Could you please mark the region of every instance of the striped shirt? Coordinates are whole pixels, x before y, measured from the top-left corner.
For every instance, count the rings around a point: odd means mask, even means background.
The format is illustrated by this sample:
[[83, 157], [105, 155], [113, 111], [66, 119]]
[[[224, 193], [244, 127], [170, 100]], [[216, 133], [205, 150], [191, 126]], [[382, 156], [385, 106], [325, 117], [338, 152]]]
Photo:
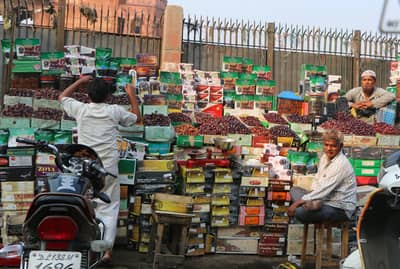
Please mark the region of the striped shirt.
[[313, 200], [322, 200], [324, 204], [334, 207], [343, 209], [348, 217], [351, 218], [355, 210], [356, 204], [356, 180], [353, 168], [344, 154], [341, 151], [336, 157], [329, 161], [325, 154], [322, 157], [319, 163], [318, 170], [316, 177], [312, 184], [312, 191], [301, 198], [306, 201]]

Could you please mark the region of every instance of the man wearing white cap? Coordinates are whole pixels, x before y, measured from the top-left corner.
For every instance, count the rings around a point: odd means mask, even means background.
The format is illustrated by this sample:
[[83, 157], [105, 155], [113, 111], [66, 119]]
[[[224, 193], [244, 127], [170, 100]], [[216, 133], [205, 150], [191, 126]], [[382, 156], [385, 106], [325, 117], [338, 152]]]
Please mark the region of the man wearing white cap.
[[376, 87], [376, 75], [374, 71], [370, 70], [365, 70], [361, 75], [361, 87], [354, 88], [347, 92], [345, 96], [347, 100], [349, 105], [355, 113], [357, 117], [368, 123], [373, 124], [376, 119], [375, 115], [376, 115], [377, 110], [387, 105], [395, 100], [395, 95], [381, 88]]

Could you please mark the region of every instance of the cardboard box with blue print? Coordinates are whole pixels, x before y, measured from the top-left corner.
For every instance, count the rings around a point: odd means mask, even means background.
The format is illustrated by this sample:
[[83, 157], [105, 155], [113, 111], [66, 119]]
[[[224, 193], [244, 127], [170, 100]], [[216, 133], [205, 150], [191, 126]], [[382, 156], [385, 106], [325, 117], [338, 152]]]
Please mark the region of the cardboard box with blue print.
[[118, 177], [120, 181], [120, 184], [124, 184], [131, 185], [135, 184], [136, 161], [137, 160], [131, 159], [120, 159], [118, 163]]

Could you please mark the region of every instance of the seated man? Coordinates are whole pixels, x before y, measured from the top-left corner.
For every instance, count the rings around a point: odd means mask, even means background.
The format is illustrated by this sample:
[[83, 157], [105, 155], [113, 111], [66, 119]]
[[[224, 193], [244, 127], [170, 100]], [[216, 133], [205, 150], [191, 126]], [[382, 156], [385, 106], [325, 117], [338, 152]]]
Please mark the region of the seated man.
[[299, 187], [293, 187], [291, 191], [292, 199], [295, 202], [288, 208], [288, 215], [295, 218], [304, 223], [309, 223], [325, 221], [343, 221], [351, 219], [356, 207], [356, 181], [354, 171], [349, 161], [342, 151], [343, 141], [343, 134], [336, 130], [330, 130], [323, 134], [323, 147], [324, 153], [318, 165], [318, 171], [312, 185], [312, 190], [309, 192]]
[[361, 75], [361, 87], [357, 87], [350, 90], [344, 95], [347, 100], [349, 105], [354, 111], [355, 116], [368, 123], [373, 124], [376, 120], [376, 113], [378, 109], [384, 107], [390, 103], [395, 100], [395, 95], [381, 88], [376, 88], [376, 75], [374, 71], [370, 70], [365, 70]]

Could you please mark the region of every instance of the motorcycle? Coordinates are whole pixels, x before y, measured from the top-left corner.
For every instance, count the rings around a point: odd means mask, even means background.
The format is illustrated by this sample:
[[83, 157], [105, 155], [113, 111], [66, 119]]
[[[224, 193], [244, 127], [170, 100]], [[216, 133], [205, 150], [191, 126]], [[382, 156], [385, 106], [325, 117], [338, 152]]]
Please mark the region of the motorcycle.
[[399, 268], [400, 260], [399, 249], [400, 231], [399, 227], [400, 221], [400, 150], [386, 158], [378, 176], [378, 183], [379, 187], [370, 194], [360, 214], [357, 224], [357, 239], [358, 249], [349, 255], [341, 264], [340, 269], [380, 269], [378, 268], [392, 269]]
[[92, 199], [97, 198], [106, 203], [110, 203], [110, 198], [99, 190], [103, 189], [105, 176], [109, 175], [113, 176], [104, 169], [101, 161], [95, 151], [88, 147], [80, 144], [62, 145], [54, 145], [41, 141], [35, 141], [17, 138], [18, 142], [33, 145], [39, 151], [54, 154], [56, 164], [61, 172], [47, 177], [47, 191], [40, 193], [36, 195], [27, 213], [22, 229], [23, 247], [21, 258], [20, 269], [52, 269], [93, 268], [100, 263], [103, 252], [112, 246], [110, 242], [103, 240], [104, 224], [95, 217], [94, 207], [96, 203]]

